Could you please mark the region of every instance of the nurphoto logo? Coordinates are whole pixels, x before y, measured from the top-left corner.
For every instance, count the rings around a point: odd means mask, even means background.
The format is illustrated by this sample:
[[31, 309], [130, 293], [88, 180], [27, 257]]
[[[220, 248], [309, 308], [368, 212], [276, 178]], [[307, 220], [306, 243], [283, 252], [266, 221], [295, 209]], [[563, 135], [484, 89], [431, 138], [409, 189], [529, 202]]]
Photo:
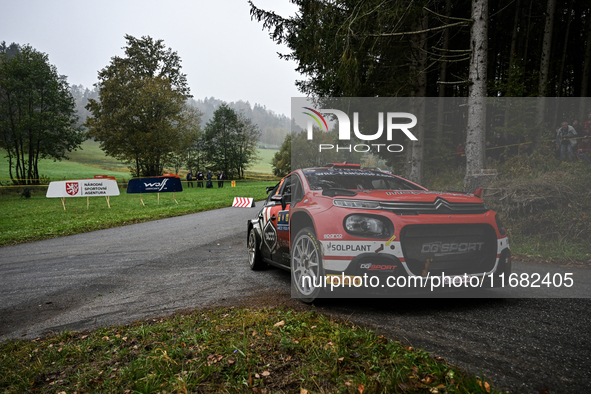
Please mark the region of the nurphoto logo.
[[[378, 112], [378, 130], [373, 134], [362, 134], [359, 127], [359, 112], [353, 112], [353, 131], [356, 138], [363, 141], [373, 141], [383, 136], [384, 130], [384, 123], [386, 123], [386, 139], [391, 142], [394, 130], [401, 130], [411, 141], [418, 141], [417, 137], [409, 130], [417, 124], [417, 117], [411, 113], [405, 112], [387, 112], [384, 116], [384, 112]], [[345, 112], [335, 109], [325, 109], [315, 110], [309, 107], [302, 107], [311, 112], [302, 112], [310, 117], [307, 124], [307, 140], [313, 140], [313, 134], [314, 120], [321, 130], [328, 131], [328, 123], [322, 114], [331, 114], [335, 115], [338, 121], [338, 131], [339, 141], [347, 141], [351, 140], [351, 122], [349, 117]], [[336, 149], [336, 151], [343, 151], [368, 152], [375, 148], [378, 153], [382, 148], [390, 152], [397, 153], [403, 151], [403, 146], [399, 144], [360, 144], [344, 146], [329, 144], [319, 144], [319, 151]], [[411, 122], [401, 123], [398, 122], [403, 119], [407, 119]]]

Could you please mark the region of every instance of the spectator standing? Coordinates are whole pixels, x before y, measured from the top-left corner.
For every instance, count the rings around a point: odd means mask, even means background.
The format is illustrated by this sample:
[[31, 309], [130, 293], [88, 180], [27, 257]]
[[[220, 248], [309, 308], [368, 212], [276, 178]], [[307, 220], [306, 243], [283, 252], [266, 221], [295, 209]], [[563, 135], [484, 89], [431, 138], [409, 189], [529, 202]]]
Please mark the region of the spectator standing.
[[197, 184], [199, 188], [203, 188], [204, 173], [203, 175], [202, 171], [198, 171], [197, 176]]
[[194, 187], [193, 182], [193, 175], [191, 169], [186, 176], [187, 183], [187, 187]]
[[211, 172], [212, 171], [208, 171], [207, 176], [206, 175], [207, 181], [206, 188], [211, 188], [213, 187], [212, 180], [213, 176]]
[[591, 114], [590, 112], [587, 116], [587, 120], [583, 123], [583, 132], [582, 134], [587, 136], [591, 136]]
[[509, 157], [513, 157], [518, 155], [519, 151], [518, 153], [519, 140], [516, 136], [514, 132], [510, 133], [507, 139], [507, 143], [508, 147], [507, 152]]
[[222, 188], [223, 186], [223, 178], [224, 176], [223, 171], [218, 171], [217, 180], [218, 178], [218, 188]]
[[504, 137], [502, 137], [501, 133], [497, 132], [493, 141], [492, 146], [492, 152], [491, 157], [492, 157], [496, 160], [500, 160], [502, 156], [502, 152], [503, 152], [506, 145], [506, 141], [505, 141]]
[[577, 155], [580, 159], [589, 163], [591, 163], [591, 140], [589, 137], [589, 135], [585, 135], [582, 140], [579, 144], [577, 152]]
[[573, 120], [572, 125], [572, 126], [575, 130], [578, 136], [580, 136], [587, 135], [584, 132], [582, 125], [581, 124], [580, 125], [578, 120]]
[[575, 130], [572, 126], [568, 125], [568, 121], [563, 121], [560, 128], [556, 132], [556, 143], [560, 150], [560, 161], [566, 161], [564, 160], [572, 161], [574, 154], [574, 147], [576, 144], [575, 138], [577, 134]]

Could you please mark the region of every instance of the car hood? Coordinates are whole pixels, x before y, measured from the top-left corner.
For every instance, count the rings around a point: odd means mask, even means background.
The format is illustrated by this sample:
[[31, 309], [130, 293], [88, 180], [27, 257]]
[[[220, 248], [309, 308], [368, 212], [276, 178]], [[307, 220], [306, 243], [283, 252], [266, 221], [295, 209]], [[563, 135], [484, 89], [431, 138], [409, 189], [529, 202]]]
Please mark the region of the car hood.
[[333, 198], [360, 199], [364, 200], [387, 201], [423, 202], [435, 202], [438, 198], [443, 199], [451, 203], [482, 203], [483, 201], [478, 197], [471, 193], [453, 192], [443, 192], [423, 190], [400, 190], [396, 191], [376, 190], [358, 190], [357, 196], [345, 196], [337, 195]]

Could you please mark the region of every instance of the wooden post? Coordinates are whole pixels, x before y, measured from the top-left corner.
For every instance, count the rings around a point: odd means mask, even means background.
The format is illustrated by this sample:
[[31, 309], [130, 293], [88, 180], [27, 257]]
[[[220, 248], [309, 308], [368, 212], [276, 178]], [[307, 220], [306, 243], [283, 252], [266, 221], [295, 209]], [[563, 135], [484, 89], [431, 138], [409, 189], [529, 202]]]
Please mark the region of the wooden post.
[[159, 204], [159, 193], [157, 193], [158, 195], [158, 206]]
[[145, 203], [144, 203], [140, 192], [140, 200], [143, 206], [145, 206]]
[[62, 203], [64, 211], [66, 210], [65, 203], [65, 197], [62, 197]]
[[89, 196], [87, 196], [87, 211], [89, 208]]
[[106, 198], [109, 209], [111, 208], [110, 205], [110, 200], [109, 202], [110, 196], [106, 196]]
[[175, 192], [173, 192], [173, 199], [176, 203], [177, 205], [178, 203], [178, 202], [175, 197]]

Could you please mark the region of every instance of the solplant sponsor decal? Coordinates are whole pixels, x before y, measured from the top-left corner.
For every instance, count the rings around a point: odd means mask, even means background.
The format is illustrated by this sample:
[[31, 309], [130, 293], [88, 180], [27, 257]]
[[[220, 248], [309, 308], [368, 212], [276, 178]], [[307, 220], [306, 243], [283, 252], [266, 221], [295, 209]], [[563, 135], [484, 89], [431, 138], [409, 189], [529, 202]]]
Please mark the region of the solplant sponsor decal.
[[327, 248], [329, 252], [371, 252], [371, 244], [357, 244], [335, 243], [328, 243]]
[[432, 242], [423, 244], [421, 248], [421, 253], [432, 253], [436, 256], [442, 256], [454, 254], [465, 253], [473, 251], [481, 251], [484, 244], [484, 242], [466, 242], [460, 243], [452, 242], [448, 243], [436, 242]]
[[[403, 145], [397, 144], [369, 143], [378, 139], [383, 135], [385, 129], [387, 141], [392, 141], [394, 131], [402, 131], [410, 141], [418, 141], [417, 137], [409, 130], [417, 124], [417, 119], [414, 114], [406, 112], [378, 112], [378, 130], [373, 134], [364, 134], [360, 132], [359, 121], [359, 112], [353, 112], [353, 133], [356, 138], [363, 141], [368, 141], [368, 143], [362, 144], [349, 145], [319, 144], [319, 152], [330, 150], [354, 152], [385, 152], [398, 153], [403, 151]], [[328, 125], [325, 118], [322, 114], [331, 114], [335, 115], [338, 121], [338, 136], [340, 144], [351, 140], [351, 122], [349, 116], [343, 111], [336, 109], [322, 109], [318, 110], [308, 107], [301, 107], [310, 112], [302, 112], [310, 117], [307, 124], [307, 140], [313, 140], [313, 132], [314, 122], [319, 126], [320, 130], [328, 131]], [[410, 121], [399, 123], [402, 118]]]
[[134, 179], [130, 180], [128, 184], [127, 193], [152, 193], [175, 192], [182, 192], [182, 185], [179, 177], [155, 177], [153, 178], [148, 178]]

